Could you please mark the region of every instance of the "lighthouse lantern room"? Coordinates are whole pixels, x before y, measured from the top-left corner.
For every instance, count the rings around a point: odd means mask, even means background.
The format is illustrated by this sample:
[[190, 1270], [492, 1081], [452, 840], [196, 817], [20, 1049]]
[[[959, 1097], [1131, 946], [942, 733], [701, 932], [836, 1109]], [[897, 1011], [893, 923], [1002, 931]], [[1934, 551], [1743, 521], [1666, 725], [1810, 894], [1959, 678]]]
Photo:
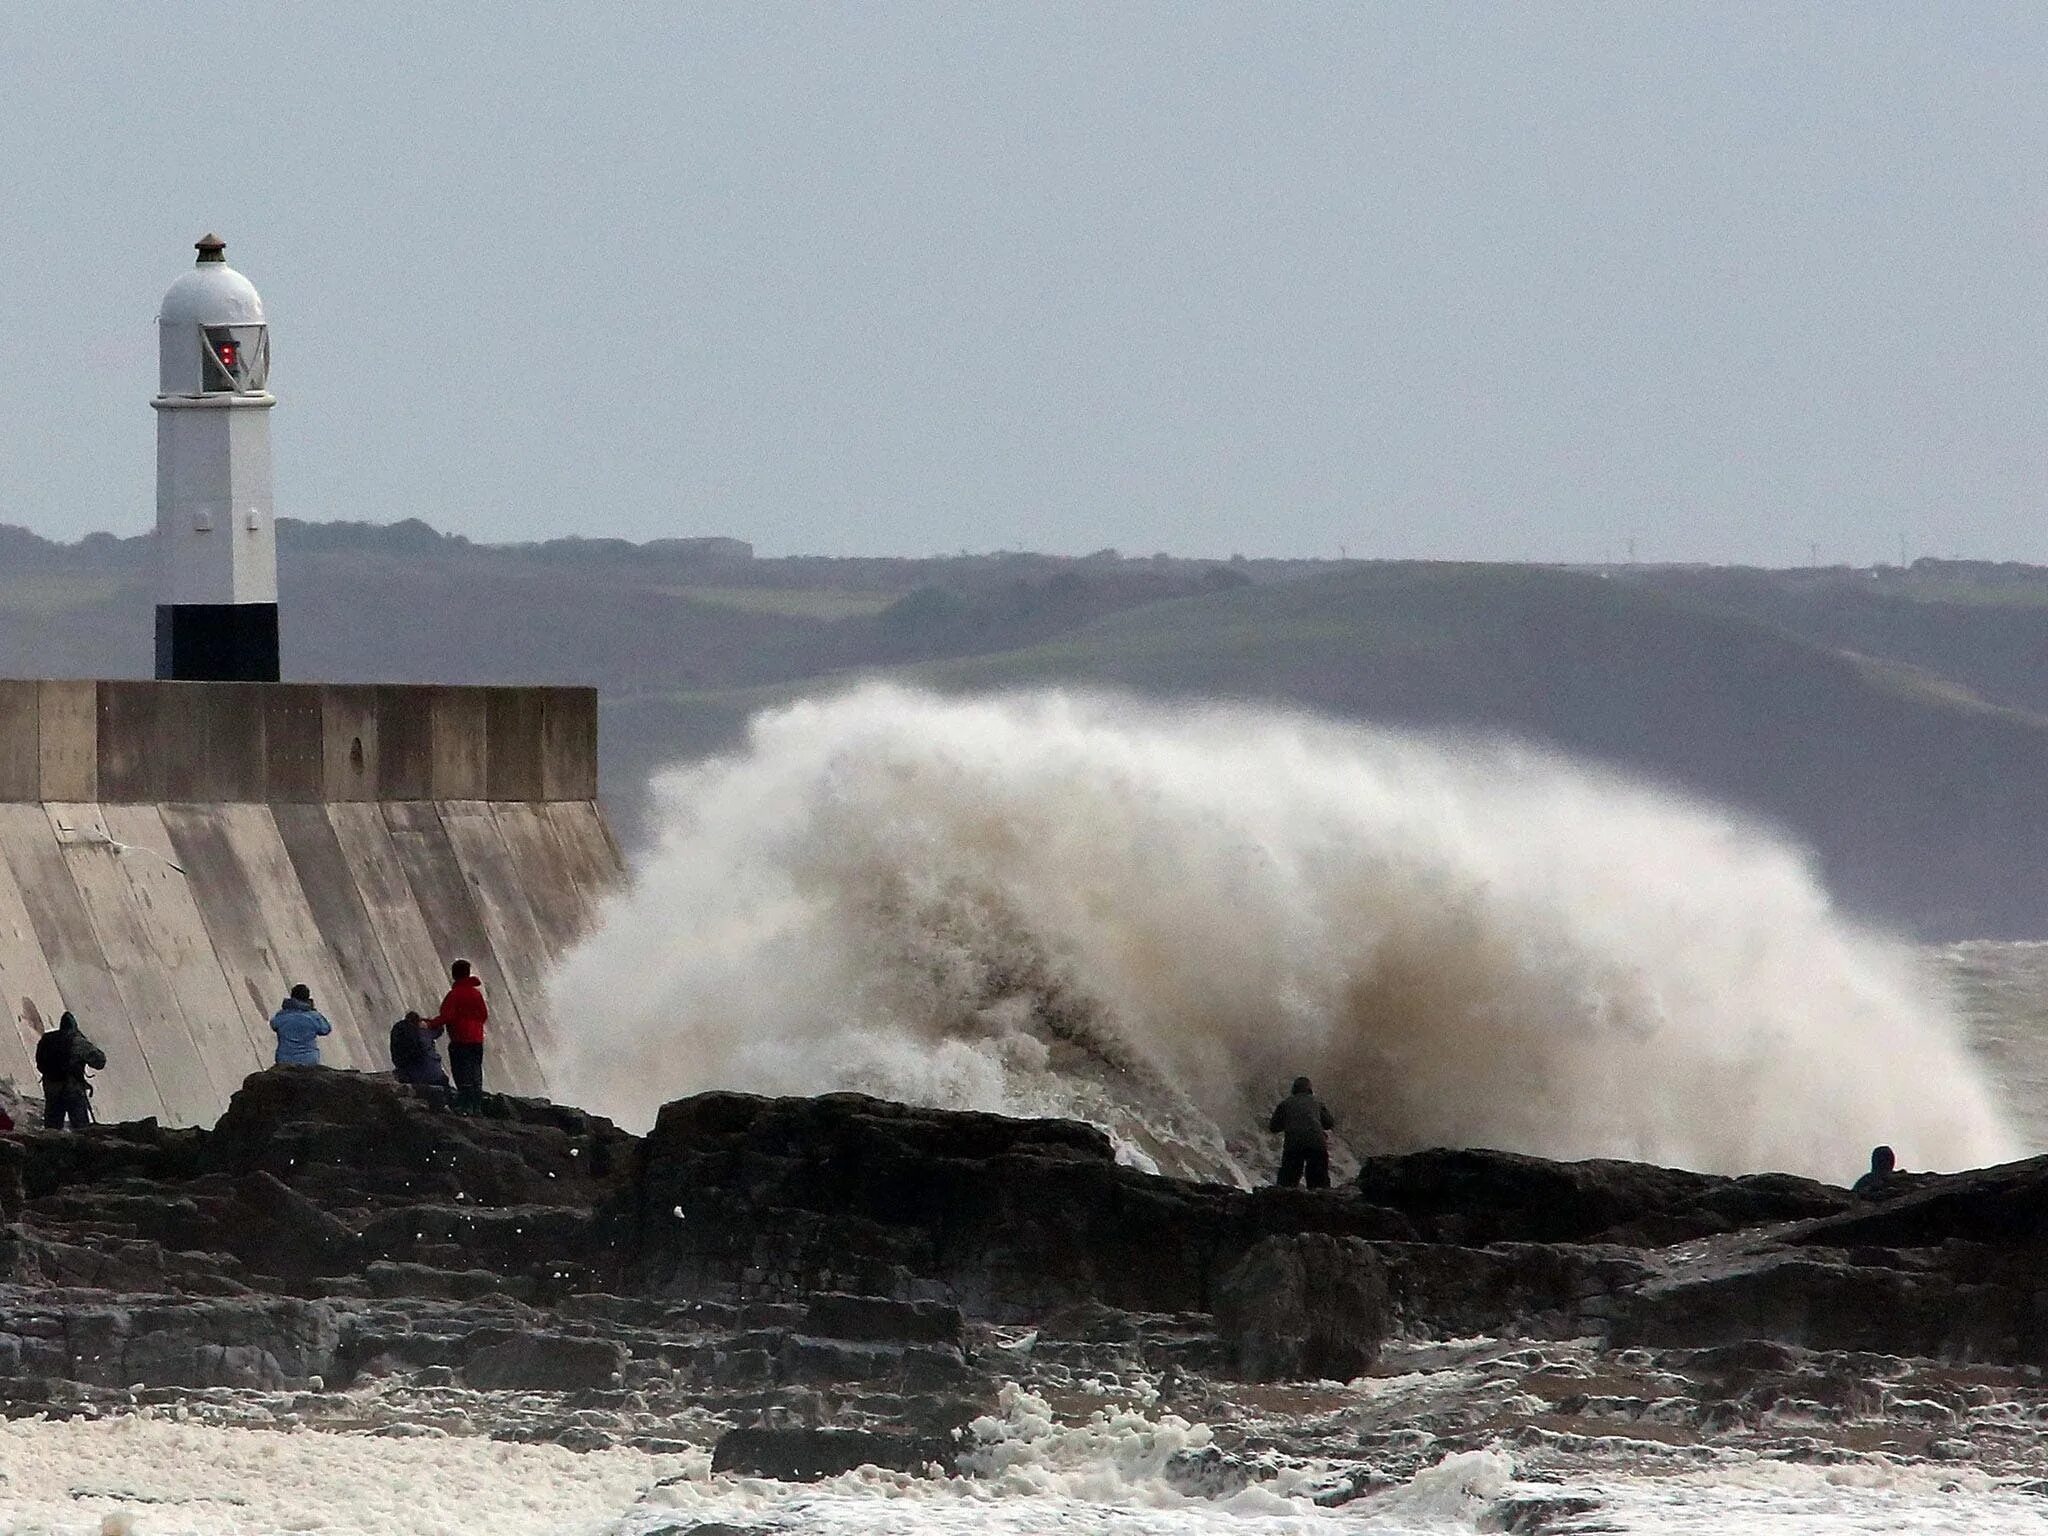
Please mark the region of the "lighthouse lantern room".
[[279, 678], [279, 620], [269, 412], [277, 401], [268, 389], [270, 346], [262, 302], [251, 282], [224, 263], [225, 243], [210, 233], [197, 243], [198, 263], [166, 291], [159, 314], [160, 382], [153, 404], [158, 424], [157, 521], [160, 585], [156, 622], [156, 676], [161, 679], [275, 681]]

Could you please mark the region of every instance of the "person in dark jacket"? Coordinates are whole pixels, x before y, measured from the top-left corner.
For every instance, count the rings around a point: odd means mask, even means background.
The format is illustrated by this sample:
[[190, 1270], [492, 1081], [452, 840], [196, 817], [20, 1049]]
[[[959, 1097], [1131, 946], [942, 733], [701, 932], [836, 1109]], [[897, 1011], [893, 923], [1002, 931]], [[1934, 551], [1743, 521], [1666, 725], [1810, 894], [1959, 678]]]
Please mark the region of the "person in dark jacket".
[[428, 1022], [430, 1028], [446, 1028], [449, 1045], [449, 1066], [455, 1087], [454, 1109], [465, 1114], [482, 1110], [484, 1045], [489, 1011], [480, 980], [473, 975], [469, 961], [459, 959], [451, 965], [451, 985], [435, 1018]]
[[1276, 1107], [1269, 1124], [1269, 1132], [1285, 1136], [1277, 1183], [1284, 1187], [1294, 1187], [1305, 1175], [1308, 1189], [1327, 1189], [1329, 1185], [1328, 1133], [1336, 1124], [1330, 1111], [1315, 1097], [1309, 1077], [1297, 1077], [1289, 1096]]
[[275, 1061], [279, 1065], [300, 1065], [319, 1066], [321, 1062], [319, 1039], [332, 1033], [332, 1024], [314, 1007], [309, 986], [296, 983], [271, 1021], [271, 1026], [277, 1037]]
[[1860, 1198], [1873, 1199], [1882, 1198], [1893, 1192], [1898, 1183], [1896, 1157], [1890, 1146], [1878, 1146], [1872, 1150], [1870, 1170], [1859, 1178], [1852, 1187], [1852, 1193]]
[[63, 1012], [57, 1028], [42, 1035], [35, 1050], [35, 1066], [42, 1080], [45, 1103], [45, 1124], [51, 1129], [83, 1129], [91, 1120], [90, 1100], [93, 1092], [86, 1073], [104, 1069], [108, 1061], [103, 1052], [83, 1034], [73, 1013]]
[[451, 1086], [435, 1043], [442, 1027], [428, 1024], [416, 1010], [409, 1010], [402, 1019], [393, 1024], [390, 1033], [390, 1050], [393, 1073], [399, 1082], [444, 1089]]

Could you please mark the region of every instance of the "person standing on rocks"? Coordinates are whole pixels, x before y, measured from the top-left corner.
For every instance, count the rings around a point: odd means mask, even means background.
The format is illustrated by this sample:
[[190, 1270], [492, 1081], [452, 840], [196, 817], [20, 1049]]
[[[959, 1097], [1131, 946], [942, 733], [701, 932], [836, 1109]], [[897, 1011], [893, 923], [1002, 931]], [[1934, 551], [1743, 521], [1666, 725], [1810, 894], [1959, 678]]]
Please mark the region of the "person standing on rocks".
[[485, 1034], [489, 1011], [480, 979], [474, 976], [468, 960], [456, 960], [451, 967], [452, 986], [443, 999], [438, 1015], [427, 1023], [428, 1028], [446, 1028], [449, 1045], [449, 1067], [455, 1083], [454, 1109], [462, 1113], [480, 1113], [483, 1103], [483, 1067]]
[[296, 983], [271, 1021], [271, 1026], [277, 1037], [275, 1061], [279, 1065], [321, 1066], [319, 1039], [332, 1033], [332, 1025], [314, 1006], [309, 986]]
[[1295, 1080], [1290, 1094], [1276, 1108], [1269, 1123], [1269, 1132], [1285, 1136], [1277, 1182], [1283, 1187], [1294, 1187], [1305, 1175], [1308, 1189], [1329, 1188], [1328, 1132], [1336, 1125], [1330, 1110], [1315, 1097], [1310, 1079], [1304, 1075]]
[[64, 1011], [56, 1029], [42, 1034], [36, 1046], [35, 1063], [44, 1091], [46, 1128], [57, 1129], [83, 1129], [90, 1121], [92, 1088], [86, 1073], [105, 1069], [107, 1062], [104, 1052], [82, 1033], [74, 1013]]

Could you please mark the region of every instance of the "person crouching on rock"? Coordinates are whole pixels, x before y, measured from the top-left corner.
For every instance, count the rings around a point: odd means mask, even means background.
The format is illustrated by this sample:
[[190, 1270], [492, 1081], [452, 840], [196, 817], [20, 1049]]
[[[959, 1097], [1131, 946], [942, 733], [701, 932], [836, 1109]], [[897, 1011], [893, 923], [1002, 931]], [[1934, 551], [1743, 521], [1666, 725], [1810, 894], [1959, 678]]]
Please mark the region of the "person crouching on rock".
[[105, 1069], [106, 1055], [83, 1034], [73, 1013], [64, 1011], [56, 1029], [42, 1034], [37, 1043], [34, 1061], [44, 1089], [46, 1127], [53, 1129], [83, 1129], [91, 1120], [90, 1102], [92, 1091], [86, 1072]]
[[319, 1039], [332, 1033], [331, 1023], [314, 1008], [309, 986], [297, 983], [270, 1022], [277, 1037], [275, 1061], [278, 1065], [320, 1066], [321, 1062]]
[[1295, 1079], [1291, 1093], [1274, 1109], [1268, 1131], [1285, 1136], [1277, 1183], [1284, 1187], [1294, 1187], [1305, 1174], [1308, 1189], [1327, 1189], [1329, 1185], [1328, 1133], [1336, 1124], [1330, 1111], [1315, 1097], [1310, 1079], [1305, 1076]]
[[428, 1024], [416, 1010], [409, 1010], [401, 1020], [393, 1024], [390, 1033], [390, 1051], [394, 1076], [402, 1083], [446, 1090], [450, 1085], [435, 1042], [442, 1029], [438, 1023]]

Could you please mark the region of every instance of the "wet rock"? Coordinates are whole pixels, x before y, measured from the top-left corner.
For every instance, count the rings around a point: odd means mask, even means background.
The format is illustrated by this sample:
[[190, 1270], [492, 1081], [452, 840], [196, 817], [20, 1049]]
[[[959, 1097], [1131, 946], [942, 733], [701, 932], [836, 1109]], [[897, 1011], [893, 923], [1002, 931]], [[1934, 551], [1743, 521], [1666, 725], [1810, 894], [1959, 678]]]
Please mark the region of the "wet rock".
[[1207, 1311], [1218, 1268], [1267, 1234], [1307, 1229], [1378, 1238], [1410, 1230], [1404, 1219], [1338, 1193], [1271, 1190], [1252, 1193], [1154, 1176], [1115, 1164], [1107, 1137], [1089, 1125], [921, 1109], [848, 1093], [793, 1100], [714, 1092], [665, 1106], [641, 1153], [638, 1175], [616, 1214], [629, 1284], [645, 1293], [772, 1300], [834, 1290], [905, 1299], [943, 1298], [974, 1315], [1023, 1318], [1086, 1301], [1137, 1311]]
[[170, 1130], [149, 1118], [142, 1121], [93, 1125], [82, 1131], [60, 1132], [33, 1130], [7, 1137], [4, 1143], [19, 1155], [18, 1170], [25, 1199], [33, 1200], [67, 1187], [123, 1179], [143, 1179], [158, 1182], [181, 1182], [198, 1176], [208, 1132], [194, 1129]]
[[177, 1303], [158, 1300], [131, 1306], [113, 1304], [65, 1309], [59, 1337], [24, 1342], [23, 1365], [35, 1372], [100, 1386], [243, 1387], [275, 1388], [300, 1385], [334, 1370], [340, 1338], [339, 1319], [326, 1305], [279, 1297]]
[[2003, 1249], [2028, 1248], [2048, 1241], [2048, 1156], [1950, 1175], [1898, 1175], [1897, 1189], [1878, 1202], [1856, 1201], [1832, 1220], [1820, 1220], [1790, 1239], [1801, 1244], [1848, 1248], [1862, 1246], [1886, 1249], [1930, 1247], [1950, 1242], [1965, 1242]]
[[1388, 1269], [1396, 1310], [1404, 1325], [1413, 1330], [1454, 1336], [1492, 1333], [1559, 1339], [1606, 1332], [1633, 1289], [1654, 1273], [1638, 1252], [1620, 1246], [1559, 1244], [1497, 1244], [1483, 1249], [1449, 1244], [1377, 1244], [1375, 1248]]
[[[1566, 1528], [1564, 1522], [1593, 1512], [1601, 1508], [1599, 1500], [1578, 1495], [1558, 1494], [1513, 1497], [1497, 1500], [1481, 1512], [1476, 1523], [1477, 1531], [1489, 1533], [1504, 1533], [1508, 1536], [1543, 1536]], [[1584, 1528], [1575, 1524], [1572, 1529]]]
[[1843, 1254], [1763, 1245], [1645, 1281], [1617, 1302], [1611, 1336], [1616, 1344], [1683, 1347], [1764, 1339], [1817, 1350], [1853, 1350], [1977, 1360], [2038, 1359], [2040, 1321], [2031, 1293], [2009, 1285], [1979, 1283], [1902, 1258], [1892, 1264], [1859, 1262]]
[[1219, 1287], [1215, 1315], [1217, 1329], [1236, 1374], [1253, 1381], [1356, 1378], [1371, 1367], [1393, 1323], [1385, 1271], [1369, 1243], [1312, 1233], [1265, 1238], [1229, 1271]]
[[[644, 1144], [577, 1110], [506, 1098], [489, 1119], [457, 1119], [385, 1079], [333, 1070], [257, 1073], [214, 1133], [135, 1125], [0, 1139], [0, 1378], [92, 1391], [199, 1384], [269, 1392], [317, 1377], [401, 1392], [436, 1381], [585, 1395], [594, 1413], [637, 1416], [636, 1395], [677, 1393], [705, 1423], [741, 1422], [936, 1434], [910, 1402], [989, 1403], [997, 1380], [1033, 1373], [1093, 1393], [1151, 1371], [1198, 1412], [1218, 1374], [1317, 1378], [1362, 1370], [1390, 1326], [1413, 1338], [1605, 1339], [1618, 1349], [1695, 1350], [1710, 1403], [1661, 1383], [1557, 1393], [1589, 1422], [1609, 1412], [1708, 1429], [1796, 1415], [1871, 1416], [1878, 1370], [1820, 1371], [1806, 1351], [1845, 1350], [1970, 1362], [2048, 1363], [2048, 1310], [2036, 1300], [2048, 1161], [1945, 1177], [1877, 1206], [1799, 1179], [1724, 1179], [1617, 1163], [1552, 1164], [1490, 1152], [1370, 1160], [1355, 1191], [1245, 1190], [1150, 1176], [1117, 1164], [1089, 1126], [912, 1108], [853, 1095], [788, 1100], [715, 1093], [669, 1106]], [[614, 1439], [650, 1431], [639, 1419], [571, 1424]], [[1948, 1433], [1942, 1414], [1927, 1410], [1914, 1433]]]
[[448, 1115], [424, 1092], [397, 1084], [387, 1077], [332, 1069], [280, 1067], [252, 1074], [236, 1092], [221, 1119], [197, 1149], [203, 1170], [236, 1173], [258, 1168], [331, 1207], [380, 1203], [507, 1205], [588, 1205], [627, 1174], [634, 1140], [600, 1117], [543, 1101], [502, 1098], [495, 1118]]
[[935, 1465], [948, 1474], [953, 1470], [954, 1444], [950, 1439], [837, 1428], [769, 1427], [730, 1429], [714, 1448], [712, 1471], [728, 1471], [789, 1481], [815, 1481], [869, 1465], [887, 1470], [920, 1473]]
[[505, 1293], [508, 1284], [504, 1277], [484, 1269], [444, 1270], [425, 1265], [379, 1260], [368, 1265], [364, 1272], [370, 1295], [391, 1298], [410, 1297], [464, 1300]]
[[804, 1333], [833, 1339], [933, 1343], [961, 1347], [964, 1342], [964, 1322], [958, 1308], [934, 1302], [903, 1302], [878, 1297], [830, 1294], [812, 1298], [802, 1314], [800, 1328]]
[[487, 1389], [570, 1391], [609, 1387], [616, 1382], [625, 1365], [628, 1353], [617, 1341], [574, 1337], [544, 1332], [523, 1334], [476, 1350], [463, 1365], [463, 1376], [470, 1386]]
[[1596, 1242], [1658, 1246], [1749, 1227], [1831, 1215], [1853, 1204], [1847, 1191], [1787, 1175], [1767, 1174], [1730, 1178], [1615, 1160], [1561, 1162], [1487, 1149], [1437, 1149], [1413, 1154], [1367, 1158], [1355, 1182], [1362, 1198], [1406, 1215], [1426, 1240], [1480, 1246], [1501, 1242], [1558, 1243]]

